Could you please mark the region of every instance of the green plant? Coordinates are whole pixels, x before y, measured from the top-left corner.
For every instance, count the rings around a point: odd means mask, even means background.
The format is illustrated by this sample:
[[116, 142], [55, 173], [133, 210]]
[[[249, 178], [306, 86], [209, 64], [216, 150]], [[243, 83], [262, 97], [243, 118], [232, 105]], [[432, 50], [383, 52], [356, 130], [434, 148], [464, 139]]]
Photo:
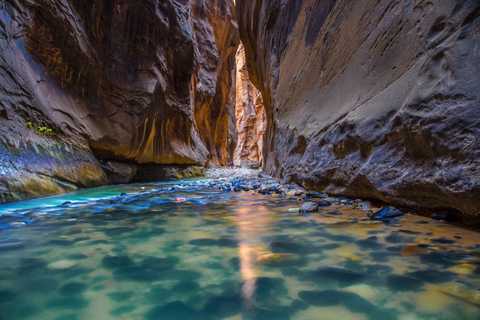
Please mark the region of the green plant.
[[37, 130], [36, 133], [37, 135], [43, 132], [46, 134], [48, 134], [52, 132], [52, 129], [50, 129], [46, 127], [39, 126], [35, 129]]
[[32, 128], [33, 128], [32, 122], [27, 122], [27, 127], [31, 129]]

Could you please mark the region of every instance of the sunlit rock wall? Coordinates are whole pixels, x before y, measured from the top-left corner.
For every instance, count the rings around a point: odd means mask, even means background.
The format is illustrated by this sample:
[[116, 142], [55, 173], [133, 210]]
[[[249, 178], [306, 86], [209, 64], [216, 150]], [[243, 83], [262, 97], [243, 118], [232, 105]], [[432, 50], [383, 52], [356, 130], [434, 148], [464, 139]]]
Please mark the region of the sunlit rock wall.
[[236, 105], [235, 109], [236, 125], [238, 133], [238, 140], [234, 155], [234, 164], [237, 166], [262, 165], [263, 159], [263, 142], [266, 129], [266, 115], [261, 94], [253, 85], [250, 81], [246, 64], [245, 53], [243, 45], [240, 45], [237, 52], [236, 57]]
[[237, 13], [241, 40], [244, 45], [251, 79], [262, 93], [267, 113], [268, 128], [264, 150], [266, 172], [298, 182], [309, 188], [324, 190], [331, 193], [378, 199], [409, 208], [449, 208], [461, 211], [465, 222], [473, 226], [480, 226], [480, 29], [480, 5], [476, 0], [455, 1], [329, 0], [316, 1], [298, 0], [237, 0]]
[[[238, 43], [238, 32], [234, 21], [233, 3], [225, 0], [214, 1], [94, 0], [83, 1], [65, 0], [7, 0], [0, 3], [0, 149], [1, 159], [0, 184], [1, 202], [10, 201], [110, 183], [127, 182], [136, 176], [146, 176], [141, 170], [155, 164], [203, 165], [233, 156], [236, 139], [233, 92], [235, 54]], [[214, 107], [214, 112], [202, 111]]]

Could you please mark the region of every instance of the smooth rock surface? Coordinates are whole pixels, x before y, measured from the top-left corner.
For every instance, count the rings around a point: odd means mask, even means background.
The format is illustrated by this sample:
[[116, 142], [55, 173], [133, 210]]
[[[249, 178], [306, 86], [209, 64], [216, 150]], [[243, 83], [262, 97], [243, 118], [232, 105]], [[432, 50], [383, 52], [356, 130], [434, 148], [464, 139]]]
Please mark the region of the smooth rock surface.
[[240, 35], [245, 51], [251, 81], [261, 92], [266, 110], [267, 126], [264, 151], [266, 172], [287, 182], [294, 181], [309, 189], [384, 201], [398, 206], [416, 208], [451, 208], [461, 211], [466, 224], [480, 228], [480, 117], [478, 113], [480, 90], [480, 58], [475, 49], [480, 45], [480, 25], [478, 1], [375, 1], [371, 0], [349, 1], [312, 1], [238, 0], [236, 5]]
[[204, 165], [225, 163], [232, 158], [236, 142], [234, 115], [235, 54], [239, 43], [233, 3], [229, 1], [157, 1], [109, 0], [75, 1], [71, 0], [33, 1], [12, 0], [2, 4], [0, 19], [0, 49], [2, 58], [0, 62], [0, 203], [9, 202], [113, 183], [126, 183], [132, 180], [156, 179], [158, 175], [150, 175], [152, 165]]

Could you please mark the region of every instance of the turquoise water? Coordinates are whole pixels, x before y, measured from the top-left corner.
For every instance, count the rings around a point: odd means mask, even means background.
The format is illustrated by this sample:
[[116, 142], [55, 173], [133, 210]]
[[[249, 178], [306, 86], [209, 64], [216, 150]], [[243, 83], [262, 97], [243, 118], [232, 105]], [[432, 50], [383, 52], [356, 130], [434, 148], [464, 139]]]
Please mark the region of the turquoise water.
[[[227, 193], [202, 187], [198, 184], [183, 189], [167, 190], [173, 184], [139, 184], [98, 188], [72, 194], [0, 207], [0, 276], [0, 319], [231, 319], [479, 319], [480, 256], [477, 233], [428, 219], [411, 215], [386, 223], [371, 222], [363, 212], [338, 204], [321, 210], [316, 214], [304, 217], [294, 210], [301, 204], [294, 198], [261, 195], [254, 193]], [[187, 202], [175, 202], [175, 197], [186, 197]]]

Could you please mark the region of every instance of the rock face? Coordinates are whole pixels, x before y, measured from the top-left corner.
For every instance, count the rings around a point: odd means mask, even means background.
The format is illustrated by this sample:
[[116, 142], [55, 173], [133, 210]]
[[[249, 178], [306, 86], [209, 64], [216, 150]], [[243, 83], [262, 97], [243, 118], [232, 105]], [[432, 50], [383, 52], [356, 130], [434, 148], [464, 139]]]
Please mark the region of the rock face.
[[2, 2], [0, 9], [0, 149], [1, 159], [0, 184], [1, 202], [6, 202], [110, 183], [127, 182], [136, 177], [147, 177], [144, 168], [150, 173], [154, 164], [187, 166], [223, 163], [232, 158], [236, 140], [234, 120], [234, 82], [235, 54], [239, 42], [232, 2], [225, 0], [170, 1], [98, 0], [85, 1], [63, 0], [8, 0]]
[[267, 113], [267, 128], [264, 152], [266, 172], [289, 181], [295, 181], [308, 188], [340, 194], [379, 199], [402, 207], [455, 209], [461, 211], [466, 224], [480, 227], [480, 95], [480, 56], [477, 51], [480, 44], [480, 7], [476, 0], [456, 1], [384, 1], [362, 0], [358, 1], [258, 0], [237, 0], [237, 13], [241, 40], [244, 45], [251, 79], [262, 93]]
[[238, 132], [238, 140], [234, 155], [234, 164], [238, 166], [247, 166], [251, 164], [262, 165], [263, 159], [263, 142], [266, 129], [266, 115], [261, 94], [250, 81], [248, 71], [246, 65], [245, 53], [243, 45], [240, 45], [236, 55], [236, 102], [235, 111], [236, 125]]

